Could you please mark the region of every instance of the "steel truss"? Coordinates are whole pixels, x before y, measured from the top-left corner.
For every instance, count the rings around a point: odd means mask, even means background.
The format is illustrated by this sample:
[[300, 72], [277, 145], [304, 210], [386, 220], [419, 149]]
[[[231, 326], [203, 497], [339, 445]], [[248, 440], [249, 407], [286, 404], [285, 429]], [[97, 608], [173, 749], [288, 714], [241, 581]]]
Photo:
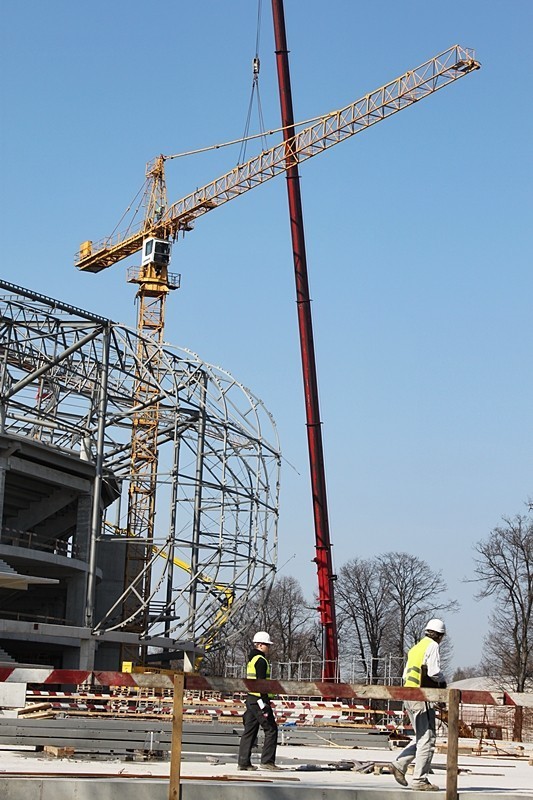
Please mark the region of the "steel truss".
[[[226, 622], [243, 606], [247, 596], [273, 577], [276, 564], [280, 453], [275, 423], [261, 401], [223, 369], [205, 363], [190, 350], [158, 346], [154, 356], [154, 340], [117, 323], [0, 280], [0, 432], [31, 438], [95, 463], [95, 491], [111, 475], [121, 482], [124, 501], [138, 477], [132, 471], [132, 431], [142, 414], [158, 403], [156, 498], [150, 537], [136, 542], [118, 503], [114, 521], [101, 519], [96, 495], [88, 573], [86, 621], [95, 632], [138, 629], [143, 638], [161, 634], [210, 646]], [[138, 544], [142, 568], [104, 615], [95, 620], [96, 550], [103, 539], [119, 548]], [[146, 404], [139, 402], [138, 382], [143, 383]]]

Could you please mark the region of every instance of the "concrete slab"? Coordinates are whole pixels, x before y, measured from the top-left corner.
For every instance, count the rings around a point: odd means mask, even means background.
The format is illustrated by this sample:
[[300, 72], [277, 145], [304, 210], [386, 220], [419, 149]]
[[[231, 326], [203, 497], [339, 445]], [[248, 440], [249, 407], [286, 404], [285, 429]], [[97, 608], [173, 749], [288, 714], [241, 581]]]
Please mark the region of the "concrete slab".
[[[275, 774], [259, 770], [252, 773], [239, 773], [235, 761], [221, 755], [219, 763], [210, 763], [204, 754], [198, 754], [197, 760], [184, 762], [182, 766], [182, 800], [242, 800], [379, 800], [405, 800], [427, 794], [400, 788], [390, 774], [363, 774], [352, 771], [305, 771], [298, 768], [310, 763], [325, 766], [348, 760], [360, 762], [394, 760], [395, 753], [382, 750], [323, 748], [279, 746], [277, 762], [285, 768], [285, 772]], [[4, 800], [168, 800], [169, 762], [127, 762], [123, 760], [69, 759], [48, 758], [27, 751], [1, 750], [0, 755], [0, 797]], [[533, 797], [533, 767], [524, 759], [460, 756], [459, 767], [464, 771], [459, 776], [459, 800], [522, 800]], [[434, 796], [444, 797], [446, 777], [445, 756], [435, 756], [433, 781], [443, 790]]]

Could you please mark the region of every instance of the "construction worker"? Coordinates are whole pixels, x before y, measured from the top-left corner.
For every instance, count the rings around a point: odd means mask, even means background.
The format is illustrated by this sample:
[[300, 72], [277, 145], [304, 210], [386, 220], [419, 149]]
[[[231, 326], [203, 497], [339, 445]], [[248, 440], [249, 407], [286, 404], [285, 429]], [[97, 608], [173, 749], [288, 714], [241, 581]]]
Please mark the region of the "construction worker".
[[[246, 701], [246, 709], [243, 717], [244, 731], [241, 737], [238, 756], [238, 770], [257, 770], [251, 763], [251, 754], [260, 726], [264, 733], [264, 741], [261, 756], [261, 769], [272, 770], [281, 770], [275, 763], [278, 728], [270, 702], [271, 695], [267, 693], [249, 692]], [[258, 631], [253, 638], [253, 648], [250, 653], [247, 668], [247, 679], [269, 679], [271, 670], [267, 656], [270, 648], [273, 643], [267, 631]]]
[[[429, 702], [413, 701], [405, 701], [404, 707], [408, 714], [415, 734], [415, 740], [408, 745], [391, 765], [394, 777], [400, 785], [407, 786], [406, 773], [408, 765], [413, 761], [415, 762], [412, 783], [412, 789], [424, 791], [438, 791], [439, 787], [430, 782], [428, 776], [430, 774], [436, 739], [436, 720], [435, 709]], [[405, 669], [403, 675], [404, 687], [446, 688], [446, 682], [440, 666], [440, 654], [439, 645], [447, 631], [442, 620], [433, 618], [427, 623], [424, 637], [409, 650]]]

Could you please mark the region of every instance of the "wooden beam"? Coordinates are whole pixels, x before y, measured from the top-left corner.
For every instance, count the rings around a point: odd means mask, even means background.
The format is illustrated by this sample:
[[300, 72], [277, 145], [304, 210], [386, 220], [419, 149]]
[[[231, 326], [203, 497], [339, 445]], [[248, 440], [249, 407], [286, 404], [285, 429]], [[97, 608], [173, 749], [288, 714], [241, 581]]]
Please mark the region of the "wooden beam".
[[172, 727], [172, 740], [170, 766], [169, 800], [180, 800], [181, 757], [182, 753], [183, 709], [184, 672], [177, 672], [174, 677], [174, 693]]
[[447, 761], [446, 800], [458, 800], [457, 784], [458, 770], [458, 750], [459, 728], [459, 716], [461, 693], [458, 689], [450, 689], [448, 692], [448, 738]]

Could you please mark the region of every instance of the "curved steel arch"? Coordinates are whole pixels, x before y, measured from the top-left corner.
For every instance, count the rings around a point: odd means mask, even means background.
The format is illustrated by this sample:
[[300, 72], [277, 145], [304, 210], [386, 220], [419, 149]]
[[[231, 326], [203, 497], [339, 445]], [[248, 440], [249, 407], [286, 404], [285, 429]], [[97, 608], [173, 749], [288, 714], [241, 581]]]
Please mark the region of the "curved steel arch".
[[[112, 478], [122, 483], [122, 494], [127, 493], [132, 474], [132, 425], [143, 409], [135, 406], [134, 384], [141, 379], [150, 387], [150, 397], [157, 398], [159, 414], [156, 510], [153, 541], [140, 543], [151, 550], [145, 566], [149, 573], [149, 591], [138, 592], [138, 580], [124, 590], [93, 623], [94, 631], [126, 630], [133, 620], [142, 621], [141, 638], [160, 634], [211, 645], [222, 625], [242, 606], [248, 594], [273, 577], [276, 565], [280, 451], [274, 419], [254, 394], [223, 369], [206, 363], [190, 350], [167, 346], [158, 349], [154, 365], [154, 341], [127, 327], [0, 280], [0, 357], [2, 432], [30, 438], [100, 465], [102, 481]], [[103, 538], [117, 547], [132, 540], [133, 531], [128, 531], [118, 507], [115, 522], [95, 531], [95, 548]]]

